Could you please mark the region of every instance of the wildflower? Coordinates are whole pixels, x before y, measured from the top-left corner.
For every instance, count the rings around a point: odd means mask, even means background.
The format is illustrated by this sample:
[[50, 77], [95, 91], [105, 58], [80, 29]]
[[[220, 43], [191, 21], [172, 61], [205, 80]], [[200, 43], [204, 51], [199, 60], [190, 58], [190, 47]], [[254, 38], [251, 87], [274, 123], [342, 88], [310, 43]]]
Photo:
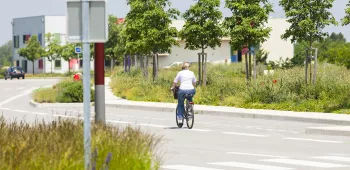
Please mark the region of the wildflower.
[[276, 78], [275, 80], [274, 78], [273, 83], [276, 84], [277, 82]]

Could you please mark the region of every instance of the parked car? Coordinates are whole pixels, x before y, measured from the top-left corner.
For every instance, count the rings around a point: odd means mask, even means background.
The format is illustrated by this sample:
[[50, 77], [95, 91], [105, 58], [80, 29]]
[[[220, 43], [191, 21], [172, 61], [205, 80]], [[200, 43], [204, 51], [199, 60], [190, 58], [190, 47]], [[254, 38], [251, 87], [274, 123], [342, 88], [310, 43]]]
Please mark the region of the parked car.
[[25, 79], [25, 74], [24, 70], [20, 67], [10, 67], [5, 71], [4, 76], [5, 80], [7, 80], [7, 78], [10, 78], [11, 80], [14, 78], [20, 79], [18, 78], [22, 77], [22, 79]]

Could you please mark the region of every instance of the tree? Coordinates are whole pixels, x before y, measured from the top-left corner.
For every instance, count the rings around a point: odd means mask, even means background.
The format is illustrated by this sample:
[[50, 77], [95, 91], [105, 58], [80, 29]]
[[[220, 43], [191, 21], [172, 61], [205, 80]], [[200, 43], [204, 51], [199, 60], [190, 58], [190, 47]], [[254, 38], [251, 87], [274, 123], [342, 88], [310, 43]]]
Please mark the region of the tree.
[[20, 48], [17, 52], [19, 55], [25, 57], [25, 58], [33, 63], [33, 74], [35, 73], [34, 70], [34, 61], [40, 58], [45, 52], [44, 48], [41, 46], [39, 41], [37, 35], [33, 35], [33, 36], [29, 38], [29, 39], [26, 43], [26, 47], [22, 48]]
[[[240, 50], [244, 48], [250, 48], [254, 46], [258, 45], [266, 41], [272, 29], [269, 27], [265, 27], [264, 24], [268, 22], [269, 13], [273, 12], [272, 6], [268, 0], [225, 0], [225, 7], [229, 9], [232, 13], [232, 17], [226, 17], [224, 21], [224, 25], [229, 33], [231, 39], [230, 43], [233, 48]], [[247, 80], [250, 80], [251, 74], [251, 53], [249, 49], [249, 62], [247, 57], [247, 53], [245, 53], [246, 71], [246, 76]], [[254, 76], [254, 80], [256, 77], [256, 58], [254, 54]]]
[[110, 59], [112, 63], [114, 59], [120, 60], [124, 54], [124, 52], [125, 44], [121, 44], [122, 40], [121, 36], [121, 32], [123, 27], [123, 25], [117, 23], [118, 18], [112, 15], [109, 15], [108, 21], [109, 35], [108, 41], [105, 44], [105, 51], [106, 59]]
[[12, 57], [12, 41], [8, 41], [8, 42], [0, 47], [0, 66], [9, 66], [11, 65]]
[[345, 10], [346, 15], [342, 20], [342, 26], [344, 26], [350, 24], [350, 0], [349, 1], [348, 5], [347, 3], [347, 8]]
[[[78, 54], [75, 53], [75, 47], [82, 47], [82, 44], [80, 43], [66, 43], [65, 45], [61, 46], [61, 52], [62, 52], [61, 56], [64, 60], [68, 62], [69, 73], [70, 71], [70, 63], [69, 63], [71, 59], [76, 59], [80, 60], [80, 58], [83, 58], [83, 53], [79, 54], [79, 58], [78, 59]], [[91, 60], [94, 56], [94, 45], [92, 42], [90, 45], [90, 58]]]
[[54, 34], [48, 33], [44, 36], [46, 37], [46, 41], [48, 44], [45, 49], [46, 52], [45, 52], [44, 56], [46, 56], [50, 62], [51, 64], [51, 74], [53, 71], [53, 62], [51, 62], [57, 60], [55, 59], [60, 59], [62, 52], [62, 48], [59, 41], [58, 40], [54, 38]]
[[126, 38], [126, 51], [132, 54], [153, 55], [153, 81], [157, 80], [158, 74], [158, 53], [170, 53], [172, 45], [177, 45], [175, 38], [177, 36], [177, 32], [176, 28], [170, 26], [171, 22], [171, 19], [177, 19], [177, 15], [179, 15], [179, 11], [170, 7], [171, 3], [167, 0], [127, 0], [128, 5], [130, 5], [130, 10], [126, 18], [126, 26], [125, 30]]
[[[221, 39], [223, 36], [223, 31], [219, 22], [222, 17], [222, 13], [219, 8], [220, 6], [220, 0], [198, 0], [198, 2], [190, 7], [183, 15], [183, 17], [186, 21], [182, 29], [179, 33], [179, 37], [186, 42], [185, 49], [196, 50], [201, 49], [203, 63], [201, 65], [201, 58], [198, 56], [199, 75], [199, 80], [200, 84], [203, 76], [203, 85], [206, 86], [206, 67], [207, 57], [204, 58], [205, 49], [210, 48], [214, 49], [218, 46], [221, 47]], [[201, 69], [203, 64], [205, 68]]]

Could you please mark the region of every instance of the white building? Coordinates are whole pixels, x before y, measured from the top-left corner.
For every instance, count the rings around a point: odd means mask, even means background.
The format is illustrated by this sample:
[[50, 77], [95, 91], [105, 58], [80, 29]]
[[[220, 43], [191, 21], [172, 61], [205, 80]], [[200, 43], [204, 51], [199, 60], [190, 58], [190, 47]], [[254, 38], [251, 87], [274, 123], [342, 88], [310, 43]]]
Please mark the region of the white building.
[[[22, 67], [27, 73], [33, 73], [32, 68], [34, 63], [34, 73], [51, 73], [51, 66], [53, 67], [52, 70], [55, 73], [66, 73], [69, 69], [73, 70], [78, 68], [78, 61], [75, 59], [68, 62], [63, 59], [59, 59], [51, 62], [46, 58], [44, 56], [33, 63], [25, 58], [17, 54], [17, 50], [20, 48], [25, 47], [25, 42], [33, 35], [37, 35], [40, 43], [44, 47], [49, 44], [45, 41], [45, 34], [50, 33], [54, 34], [56, 39], [63, 45], [66, 43], [66, 16], [34, 16], [32, 17], [14, 18], [12, 22], [13, 28], [13, 65]], [[91, 67], [93, 70], [93, 60], [91, 63]]]
[[[27, 73], [32, 73], [32, 67], [33, 63], [18, 55], [17, 50], [25, 46], [25, 41], [32, 35], [38, 35], [40, 43], [44, 46], [48, 45], [45, 41], [44, 35], [51, 32], [60, 41], [62, 45], [66, 43], [66, 16], [35, 16], [33, 17], [17, 18], [13, 19], [13, 42], [14, 47], [13, 54], [14, 65], [23, 67]], [[284, 19], [269, 19], [267, 26], [272, 27], [272, 31], [268, 40], [259, 46], [259, 48], [269, 52], [268, 60], [276, 61], [281, 57], [284, 59], [293, 57], [294, 45], [289, 41], [282, 40], [280, 37], [289, 26], [289, 23]], [[173, 46], [170, 54], [159, 54], [159, 65], [161, 68], [175, 62], [183, 62], [181, 61], [196, 62], [198, 59], [198, 54], [201, 50], [191, 50], [185, 49], [185, 41], [178, 40], [180, 46]], [[229, 43], [231, 39], [223, 37], [221, 46], [214, 49], [209, 48], [204, 51], [207, 53], [207, 59], [212, 62], [218, 61], [239, 62], [245, 62], [240, 50], [231, 48]], [[53, 72], [58, 73], [64, 73], [68, 71], [68, 66], [72, 71], [78, 67], [78, 61], [74, 59], [69, 62], [62, 59], [50, 62], [47, 58], [43, 57], [34, 62], [34, 73], [51, 73], [51, 64], [53, 68]], [[171, 24], [179, 30], [181, 30], [185, 22], [184, 20], [176, 20]], [[91, 65], [91, 69], [93, 69], [94, 64], [92, 60]], [[149, 60], [150, 65], [153, 60]], [[255, 49], [256, 52], [259, 49]]]

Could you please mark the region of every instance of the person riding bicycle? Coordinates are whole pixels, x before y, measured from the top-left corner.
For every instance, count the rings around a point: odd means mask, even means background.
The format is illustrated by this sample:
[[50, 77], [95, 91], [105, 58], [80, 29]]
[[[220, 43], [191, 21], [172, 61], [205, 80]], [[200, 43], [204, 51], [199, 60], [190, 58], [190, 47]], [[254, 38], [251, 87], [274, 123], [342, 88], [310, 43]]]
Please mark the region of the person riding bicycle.
[[195, 75], [192, 71], [189, 70], [190, 65], [188, 62], [184, 62], [181, 67], [182, 69], [182, 71], [178, 72], [173, 82], [172, 89], [174, 89], [177, 83], [180, 81], [180, 85], [178, 93], [178, 111], [177, 116], [180, 124], [181, 124], [184, 116], [185, 109], [184, 105], [185, 95], [188, 94], [192, 94], [192, 97], [188, 98], [188, 101], [191, 102], [193, 101], [193, 96], [194, 96], [196, 92], [195, 88], [196, 84], [196, 80]]

